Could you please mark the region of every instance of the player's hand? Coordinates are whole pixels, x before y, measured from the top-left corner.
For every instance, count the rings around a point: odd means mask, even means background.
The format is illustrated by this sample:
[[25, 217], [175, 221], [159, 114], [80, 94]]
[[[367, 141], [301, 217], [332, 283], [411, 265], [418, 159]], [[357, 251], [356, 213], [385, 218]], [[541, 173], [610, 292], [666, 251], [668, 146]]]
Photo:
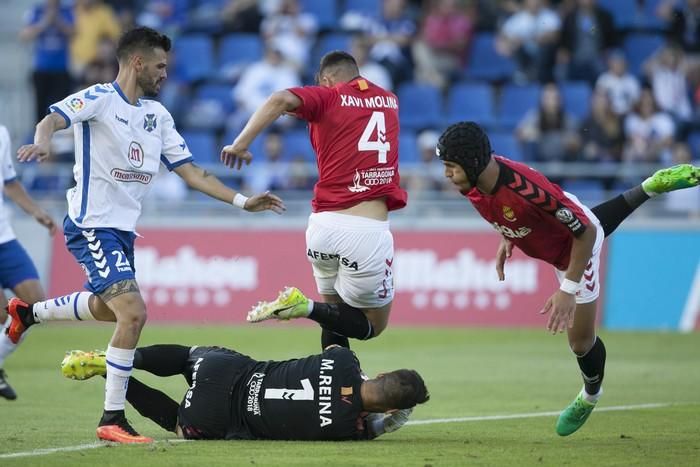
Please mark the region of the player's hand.
[[264, 193], [252, 196], [248, 198], [245, 203], [244, 210], [251, 212], [258, 212], [266, 210], [270, 210], [278, 214], [280, 214], [287, 210], [281, 198], [267, 191]]
[[232, 168], [236, 167], [237, 171], [241, 169], [244, 163], [248, 166], [252, 159], [252, 154], [247, 147], [242, 147], [234, 142], [232, 145], [228, 145], [223, 148], [221, 152], [221, 160], [225, 166]]
[[35, 160], [42, 162], [46, 160], [50, 155], [50, 143], [41, 143], [39, 144], [32, 144], [24, 145], [20, 147], [17, 153], [17, 158], [19, 162], [29, 162]]
[[48, 229], [51, 236], [55, 234], [57, 227], [52, 217], [46, 212], [42, 210], [40, 210], [34, 214], [34, 217], [37, 221], [39, 223]]
[[545, 314], [551, 311], [546, 327], [553, 335], [558, 332], [562, 332], [568, 328], [573, 327], [574, 314], [576, 307], [576, 299], [575, 295], [569, 294], [558, 289], [547, 301], [544, 307], [539, 314]]
[[502, 237], [498, 249], [496, 259], [496, 268], [499, 280], [500, 281], [505, 281], [504, 267], [506, 260], [512, 256], [512, 242]]

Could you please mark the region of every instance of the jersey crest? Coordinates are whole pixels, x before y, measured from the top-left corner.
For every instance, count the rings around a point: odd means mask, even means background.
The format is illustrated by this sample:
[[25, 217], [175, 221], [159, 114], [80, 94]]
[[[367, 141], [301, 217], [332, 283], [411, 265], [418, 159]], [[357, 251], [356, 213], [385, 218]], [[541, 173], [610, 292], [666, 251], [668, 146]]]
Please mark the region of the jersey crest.
[[144, 124], [143, 126], [146, 131], [151, 132], [156, 129], [157, 125], [157, 119], [155, 114], [146, 114], [144, 118]]

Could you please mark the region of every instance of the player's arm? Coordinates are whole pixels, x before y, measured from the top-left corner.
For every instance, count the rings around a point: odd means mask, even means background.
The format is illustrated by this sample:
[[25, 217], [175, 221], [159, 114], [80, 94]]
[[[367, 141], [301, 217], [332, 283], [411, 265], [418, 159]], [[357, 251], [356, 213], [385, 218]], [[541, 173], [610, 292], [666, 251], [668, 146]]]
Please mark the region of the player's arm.
[[244, 163], [249, 164], [252, 159], [252, 155], [248, 149], [253, 140], [266, 128], [281, 116], [287, 112], [291, 112], [298, 108], [302, 103], [301, 99], [293, 93], [287, 90], [282, 90], [272, 94], [263, 105], [254, 112], [242, 131], [235, 139], [232, 144], [224, 147], [221, 152], [221, 161], [228, 167], [240, 169]]
[[52, 236], [56, 230], [56, 225], [52, 217], [37, 204], [28, 194], [21, 183], [16, 179], [9, 182], [5, 182], [4, 189], [5, 194], [16, 204], [22, 208], [25, 212], [33, 217], [42, 225], [46, 227]]
[[18, 160], [21, 162], [28, 162], [34, 160], [41, 162], [47, 159], [50, 154], [50, 143], [53, 135], [56, 131], [67, 128], [67, 123], [64, 117], [55, 112], [51, 112], [42, 119], [36, 126], [33, 144], [24, 145], [18, 149]]
[[191, 162], [187, 162], [176, 167], [172, 170], [181, 177], [190, 188], [206, 194], [211, 197], [229, 204], [233, 204], [250, 212], [257, 212], [267, 210], [271, 210], [279, 214], [283, 212], [286, 208], [280, 198], [271, 193], [267, 192], [253, 196], [248, 198], [227, 186], [213, 174], [198, 166]]

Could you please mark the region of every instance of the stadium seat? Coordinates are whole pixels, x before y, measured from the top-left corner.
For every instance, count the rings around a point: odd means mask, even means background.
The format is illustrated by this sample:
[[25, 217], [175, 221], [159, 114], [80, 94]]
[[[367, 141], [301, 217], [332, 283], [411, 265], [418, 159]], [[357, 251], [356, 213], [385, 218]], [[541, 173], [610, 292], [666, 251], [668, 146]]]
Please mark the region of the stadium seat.
[[598, 5], [608, 11], [612, 16], [617, 29], [628, 29], [634, 27], [639, 27], [643, 26], [644, 18], [645, 14], [644, 10], [639, 8], [639, 4], [638, 0], [598, 0]]
[[562, 189], [577, 196], [581, 202], [590, 207], [595, 206], [606, 199], [606, 192], [601, 181], [599, 180], [590, 180], [580, 179], [578, 180], [564, 180], [561, 184]]
[[231, 86], [219, 84], [205, 84], [197, 88], [195, 95], [190, 101], [187, 108], [182, 117], [185, 125], [188, 129], [202, 129], [221, 130], [226, 123], [228, 117], [234, 110]]
[[315, 154], [310, 142], [308, 130], [297, 130], [295, 131], [289, 131], [283, 134], [283, 152], [282, 156], [284, 160], [290, 161], [299, 158], [301, 155], [306, 162], [315, 162], [316, 158]]
[[310, 13], [316, 17], [319, 27], [323, 30], [331, 30], [337, 27], [338, 16], [337, 5], [335, 1], [323, 0], [301, 0], [300, 2], [302, 11]]
[[446, 119], [444, 123], [446, 125], [459, 121], [474, 121], [485, 127], [493, 126], [496, 122], [494, 112], [494, 102], [492, 89], [490, 85], [485, 83], [459, 83], [452, 86], [447, 99], [446, 110]]
[[176, 57], [175, 73], [178, 78], [186, 82], [192, 82], [211, 77], [214, 70], [213, 45], [212, 39], [209, 36], [201, 34], [194, 34], [181, 37], [176, 40], [174, 45], [175, 59]]
[[313, 53], [311, 67], [315, 71], [317, 68], [323, 55], [334, 50], [340, 50], [350, 52], [351, 42], [351, 37], [349, 34], [339, 33], [332, 33], [321, 36], [316, 45]]
[[363, 14], [369, 16], [373, 18], [377, 18], [381, 17], [381, 0], [345, 0], [345, 11], [351, 11]]
[[627, 59], [630, 72], [641, 77], [643, 63], [655, 52], [664, 45], [664, 37], [660, 34], [652, 34], [634, 33], [627, 35], [624, 41], [624, 51]]
[[473, 39], [465, 71], [465, 75], [467, 79], [492, 81], [505, 80], [512, 76], [516, 68], [512, 60], [497, 53], [495, 49], [495, 35], [492, 33], [479, 33]]
[[519, 143], [512, 132], [508, 131], [494, 131], [489, 134], [492, 149], [496, 155], [500, 155], [509, 159], [517, 161], [523, 161], [524, 157]]
[[406, 83], [401, 86], [398, 91], [400, 120], [402, 128], [407, 128], [417, 130], [424, 128], [435, 127], [439, 127], [442, 119], [441, 114], [442, 101], [439, 90], [431, 85], [414, 83]]
[[564, 108], [580, 120], [584, 119], [589, 114], [591, 94], [591, 89], [587, 82], [570, 81], [560, 83], [559, 86], [561, 92]]
[[264, 48], [261, 38], [256, 34], [231, 34], [223, 38], [220, 45], [218, 57], [218, 68], [220, 76], [224, 78], [233, 79], [237, 78], [243, 70], [246, 65], [262, 60]]
[[185, 131], [181, 134], [196, 162], [207, 164], [211, 164], [220, 163], [220, 147], [217, 146], [215, 137], [213, 132], [205, 131]]
[[508, 129], [513, 129], [530, 110], [538, 108], [541, 89], [540, 85], [518, 85], [508, 84], [503, 89], [500, 99], [500, 103], [498, 115], [499, 124]]
[[415, 163], [419, 160], [419, 156], [415, 132], [410, 131], [401, 131], [399, 138], [399, 164], [411, 164]]

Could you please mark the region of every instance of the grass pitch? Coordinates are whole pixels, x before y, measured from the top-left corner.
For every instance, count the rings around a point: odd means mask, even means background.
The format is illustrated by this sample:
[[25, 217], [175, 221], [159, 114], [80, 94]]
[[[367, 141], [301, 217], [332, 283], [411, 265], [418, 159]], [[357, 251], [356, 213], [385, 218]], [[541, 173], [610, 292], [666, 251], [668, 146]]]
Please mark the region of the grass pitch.
[[[664, 465], [700, 465], [700, 334], [603, 333], [608, 353], [604, 392], [598, 408], [624, 408], [618, 411], [595, 411], [582, 430], [564, 439], [554, 433], [556, 416], [545, 413], [559, 411], [571, 401], [582, 385], [577, 366], [563, 336], [552, 337], [543, 330], [510, 330], [390, 328], [376, 340], [352, 343], [367, 374], [406, 367], [416, 369], [423, 375], [431, 393], [431, 401], [415, 410], [412, 420], [428, 423], [411, 425], [371, 442], [170, 442], [171, 436], [128, 407], [128, 415], [137, 430], [160, 441], [150, 446], [103, 446], [95, 441], [94, 429], [101, 413], [103, 381], [100, 377], [82, 383], [62, 378], [59, 367], [64, 350], [105, 348], [112, 328], [107, 325], [38, 326], [5, 365], [10, 381], [20, 396], [15, 402], [0, 400], [0, 466], [25, 465], [98, 466], [283, 465], [401, 465], [430, 466], [473, 465]], [[283, 359], [312, 354], [319, 350], [319, 331], [315, 328], [284, 325], [232, 327], [222, 326], [162, 326], [147, 324], [140, 344], [172, 343], [228, 346], [258, 359]], [[137, 372], [144, 381], [161, 389], [179, 401], [186, 389], [183, 378], [156, 378]], [[446, 422], [440, 419], [475, 417], [466, 421]], [[505, 419], [479, 419], [495, 415], [513, 415]], [[652, 408], [632, 408], [641, 404], [661, 404]]]

